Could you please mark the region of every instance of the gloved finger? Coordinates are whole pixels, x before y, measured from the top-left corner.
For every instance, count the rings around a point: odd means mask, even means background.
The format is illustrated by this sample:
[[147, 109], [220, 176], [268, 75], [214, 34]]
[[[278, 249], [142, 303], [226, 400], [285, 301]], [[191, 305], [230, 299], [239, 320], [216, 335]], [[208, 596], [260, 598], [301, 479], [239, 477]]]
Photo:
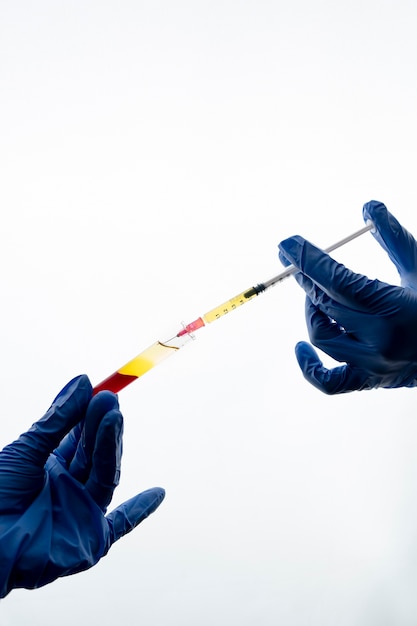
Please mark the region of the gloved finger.
[[[296, 236], [285, 240], [279, 244], [280, 249], [286, 258], [324, 292], [328, 296], [334, 301], [352, 309], [376, 315], [385, 313], [387, 307], [392, 305], [390, 296], [397, 288], [377, 280], [372, 280], [361, 274], [353, 272], [334, 260], [327, 254], [300, 236]], [[307, 294], [313, 299], [310, 291], [311, 287], [311, 281], [303, 281], [302, 286], [307, 290]]]
[[57, 448], [53, 452], [58, 459], [65, 468], [68, 468], [70, 463], [74, 456], [78, 446], [81, 439], [83, 428], [83, 421], [81, 421], [65, 436]]
[[[380, 325], [376, 319], [375, 324], [375, 329], [376, 341], [369, 340], [371, 332], [366, 333], [366, 341], [362, 341], [353, 332], [347, 332], [346, 328], [324, 313], [307, 297], [306, 299], [305, 312], [307, 327], [311, 343], [334, 359], [340, 362], [345, 362], [360, 368], [363, 363], [367, 363], [369, 368], [380, 366], [380, 353], [374, 348], [384, 339], [381, 338]], [[350, 314], [350, 319], [358, 317], [358, 330], [361, 326], [360, 315]]]
[[102, 419], [97, 430], [90, 474], [85, 485], [90, 494], [100, 508], [105, 511], [112, 498], [115, 487], [119, 484], [120, 477], [122, 450], [123, 420], [122, 414], [116, 408], [106, 413]]
[[[308, 323], [310, 315], [309, 306], [319, 308], [327, 316], [332, 320], [336, 320], [342, 326], [352, 332], [361, 327], [361, 318], [362, 312], [357, 311], [353, 308], [344, 306], [332, 298], [307, 276], [301, 272], [296, 272], [294, 276], [298, 284], [302, 287], [306, 294], [307, 300], [306, 318]], [[279, 256], [282, 263], [287, 266], [292, 262], [286, 258], [283, 251], [280, 251]]]
[[[105, 415], [111, 411], [119, 409], [119, 404], [117, 396], [113, 393], [109, 391], [102, 391], [93, 397], [87, 409], [85, 418], [82, 424], [82, 430], [78, 424], [68, 436], [73, 446], [68, 446], [68, 456], [66, 457], [69, 464], [68, 468], [72, 476], [79, 481], [83, 483], [87, 480], [91, 470], [93, 455], [95, 449], [97, 432], [101, 422]], [[62, 450], [60, 445], [58, 451]]]
[[305, 315], [308, 332], [311, 343], [339, 362], [349, 362], [348, 354], [351, 352], [349, 337], [343, 327], [324, 313], [307, 296], [305, 307]]
[[2, 453], [3, 459], [21, 471], [23, 475], [39, 472], [43, 474], [43, 468], [50, 453], [55, 449], [66, 434], [78, 423], [83, 420], [89, 402], [92, 396], [92, 386], [87, 376], [83, 375], [72, 379], [60, 392], [45, 415], [30, 428], [27, 432], [22, 434], [17, 440], [5, 448]]
[[372, 201], [365, 204], [363, 208], [363, 216], [365, 221], [371, 220], [375, 227], [375, 231], [371, 231], [374, 237], [386, 252], [398, 271], [403, 286], [417, 289], [417, 243], [413, 236], [409, 233], [387, 209], [382, 202]]
[[369, 388], [367, 385], [367, 375], [365, 371], [352, 368], [349, 364], [339, 366], [332, 369], [326, 369], [314, 349], [307, 342], [299, 342], [296, 346], [295, 350], [297, 359], [305, 379], [316, 388], [329, 395], [333, 395], [358, 390]]
[[[301, 272], [295, 272], [293, 275], [299, 285], [303, 288], [306, 293], [311, 299], [317, 303], [323, 299], [324, 301], [324, 296], [322, 290], [307, 276]], [[282, 264], [286, 267], [290, 266], [292, 263], [292, 261], [286, 257], [283, 249], [279, 249], [279, 258]]]
[[112, 511], [106, 518], [109, 525], [109, 542], [107, 549], [118, 539], [131, 531], [158, 508], [165, 496], [165, 490], [161, 488], [157, 487], [145, 491], [125, 502]]
[[283, 266], [287, 268], [288, 267], [291, 265], [291, 261], [286, 257], [283, 251], [279, 249], [278, 252], [279, 259]]

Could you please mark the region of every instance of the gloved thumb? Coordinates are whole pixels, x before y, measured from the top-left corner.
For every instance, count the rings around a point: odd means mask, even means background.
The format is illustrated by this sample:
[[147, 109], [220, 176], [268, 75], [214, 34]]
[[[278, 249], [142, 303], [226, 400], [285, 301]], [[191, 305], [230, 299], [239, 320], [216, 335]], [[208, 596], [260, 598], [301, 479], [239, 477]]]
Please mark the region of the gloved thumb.
[[322, 362], [319, 358], [317, 353], [311, 345], [306, 342], [298, 342], [295, 349], [296, 357], [301, 370], [306, 380], [315, 387], [326, 394], [332, 394], [331, 383], [331, 374], [329, 370], [323, 366]]
[[119, 506], [106, 516], [110, 531], [109, 542], [107, 549], [108, 550], [114, 542], [132, 530], [157, 509], [165, 497], [165, 490], [161, 488], [157, 487], [145, 491], [128, 500]]
[[295, 349], [297, 359], [304, 376], [307, 381], [325, 394], [332, 395], [368, 388], [367, 383], [367, 378], [365, 372], [355, 369], [348, 364], [329, 369], [324, 366], [317, 353], [311, 345], [305, 342], [298, 342]]

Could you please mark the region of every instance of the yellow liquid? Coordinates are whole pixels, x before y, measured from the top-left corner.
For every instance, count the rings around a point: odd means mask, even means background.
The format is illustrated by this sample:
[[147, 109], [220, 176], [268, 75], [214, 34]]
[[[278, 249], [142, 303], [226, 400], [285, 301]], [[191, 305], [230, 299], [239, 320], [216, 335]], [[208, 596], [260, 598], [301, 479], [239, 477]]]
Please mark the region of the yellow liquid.
[[140, 377], [169, 356], [174, 353], [179, 349], [176, 347], [171, 347], [157, 342], [152, 345], [119, 369], [118, 372], [125, 375]]
[[213, 309], [202, 316], [205, 322], [210, 323], [216, 320], [234, 310], [238, 307], [244, 304], [258, 295], [254, 293], [248, 297], [244, 294], [248, 292], [243, 292], [222, 304]]

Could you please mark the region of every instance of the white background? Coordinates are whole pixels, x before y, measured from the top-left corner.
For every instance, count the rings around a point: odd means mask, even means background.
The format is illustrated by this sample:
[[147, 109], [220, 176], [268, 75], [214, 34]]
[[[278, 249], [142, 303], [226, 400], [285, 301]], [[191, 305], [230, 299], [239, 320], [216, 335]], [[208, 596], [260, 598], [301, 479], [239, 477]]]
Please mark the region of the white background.
[[[94, 385], [149, 345], [232, 296], [280, 272], [276, 244], [297, 232], [324, 247], [362, 227], [361, 206], [370, 199], [382, 200], [408, 229], [417, 234], [416, 144], [416, 6], [414, 0], [291, 1], [48, 0], [3, 0], [0, 13], [1, 203], [1, 446], [9, 442], [43, 414], [60, 388], [77, 373], [87, 372]], [[168, 495], [157, 513], [120, 542], [94, 569], [35, 591], [14, 591], [0, 605], [1, 625], [146, 624], [153, 626], [335, 626], [405, 626], [417, 624], [417, 532], [416, 391], [373, 391], [328, 398], [304, 382], [292, 350], [297, 340], [306, 338], [302, 291], [290, 280], [200, 332], [195, 341], [119, 394], [125, 421], [125, 449], [121, 484], [115, 495], [115, 504], [152, 485], [165, 486]], [[368, 234], [334, 254], [352, 269], [395, 283], [397, 275], [377, 243]]]

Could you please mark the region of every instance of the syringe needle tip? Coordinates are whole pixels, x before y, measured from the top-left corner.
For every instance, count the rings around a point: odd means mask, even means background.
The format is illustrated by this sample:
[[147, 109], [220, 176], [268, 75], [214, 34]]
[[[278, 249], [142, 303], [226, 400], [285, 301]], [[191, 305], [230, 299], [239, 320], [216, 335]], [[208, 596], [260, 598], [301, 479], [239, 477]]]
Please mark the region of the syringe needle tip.
[[204, 320], [200, 317], [194, 321], [184, 326], [182, 330], [177, 334], [177, 338], [193, 332], [204, 326], [205, 326]]

